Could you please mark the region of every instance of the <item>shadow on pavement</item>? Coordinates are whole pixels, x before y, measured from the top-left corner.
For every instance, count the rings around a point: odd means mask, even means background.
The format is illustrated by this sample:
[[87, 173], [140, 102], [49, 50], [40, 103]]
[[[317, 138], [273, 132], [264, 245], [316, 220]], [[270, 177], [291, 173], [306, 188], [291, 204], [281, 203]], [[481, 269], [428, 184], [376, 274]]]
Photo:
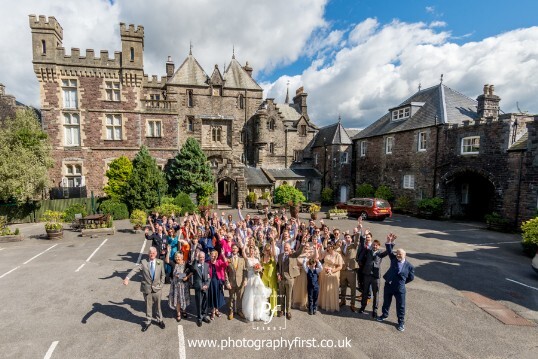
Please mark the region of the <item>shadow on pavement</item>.
[[130, 305], [133, 310], [144, 313], [145, 309], [145, 304], [141, 301], [137, 301], [129, 299], [124, 299], [124, 303], [117, 303], [109, 301], [110, 304], [93, 303], [93, 308], [82, 318], [81, 323], [86, 324], [89, 318], [93, 315], [97, 313], [103, 314], [113, 319], [126, 321], [127, 322], [140, 324], [145, 316], [139, 316], [135, 315], [128, 309], [122, 306], [124, 304]]

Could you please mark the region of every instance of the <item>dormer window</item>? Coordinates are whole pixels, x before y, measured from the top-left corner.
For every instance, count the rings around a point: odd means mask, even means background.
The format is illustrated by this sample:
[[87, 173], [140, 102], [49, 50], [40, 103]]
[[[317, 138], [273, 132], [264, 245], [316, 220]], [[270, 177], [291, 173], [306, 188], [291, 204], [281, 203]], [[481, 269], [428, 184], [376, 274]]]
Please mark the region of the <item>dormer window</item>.
[[395, 121], [405, 119], [410, 117], [410, 107], [406, 107], [404, 108], [396, 109], [392, 111], [392, 121]]

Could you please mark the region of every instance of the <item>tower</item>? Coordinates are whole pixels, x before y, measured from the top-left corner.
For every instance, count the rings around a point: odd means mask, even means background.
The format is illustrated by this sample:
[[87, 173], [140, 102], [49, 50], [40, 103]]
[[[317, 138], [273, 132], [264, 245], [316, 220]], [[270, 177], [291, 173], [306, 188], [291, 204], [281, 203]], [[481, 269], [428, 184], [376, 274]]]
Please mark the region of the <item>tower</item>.
[[144, 38], [144, 27], [139, 25], [135, 30], [133, 23], [127, 26], [123, 23], [120, 23], [120, 31], [122, 47], [121, 65], [123, 69], [132, 69], [143, 70], [143, 60]]
[[32, 44], [33, 58], [34, 62], [54, 63], [56, 59], [56, 50], [58, 47], [62, 47], [63, 33], [63, 29], [53, 16], [49, 16], [48, 20], [43, 14], [38, 17], [35, 15], [29, 15], [29, 20], [32, 36]]

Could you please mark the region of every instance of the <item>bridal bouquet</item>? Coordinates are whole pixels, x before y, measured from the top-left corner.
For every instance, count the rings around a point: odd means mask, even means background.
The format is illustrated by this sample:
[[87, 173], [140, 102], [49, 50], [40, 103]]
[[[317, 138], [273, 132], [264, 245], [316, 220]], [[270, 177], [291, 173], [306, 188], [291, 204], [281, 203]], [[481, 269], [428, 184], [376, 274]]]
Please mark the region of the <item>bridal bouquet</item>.
[[262, 271], [262, 267], [260, 263], [256, 263], [253, 267], [254, 271], [259, 273], [260, 272]]

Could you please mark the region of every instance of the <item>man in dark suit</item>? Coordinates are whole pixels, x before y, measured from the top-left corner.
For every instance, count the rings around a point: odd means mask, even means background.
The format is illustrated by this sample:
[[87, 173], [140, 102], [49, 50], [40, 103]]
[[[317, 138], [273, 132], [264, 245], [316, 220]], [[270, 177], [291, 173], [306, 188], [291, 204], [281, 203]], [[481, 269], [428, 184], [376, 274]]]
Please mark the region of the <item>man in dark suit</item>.
[[155, 230], [150, 236], [148, 227], [145, 230], [145, 238], [152, 241], [152, 246], [157, 249], [159, 259], [164, 260], [166, 255], [168, 242], [167, 241], [167, 235], [163, 232], [163, 228], [160, 224], [155, 224]]
[[[372, 317], [376, 319], [377, 313], [379, 296], [380, 278], [380, 270], [382, 259], [388, 255], [388, 251], [381, 252], [379, 249], [380, 247], [380, 243], [377, 239], [372, 242], [372, 248], [367, 251], [365, 263], [363, 269], [364, 280], [363, 287], [363, 293], [367, 293], [371, 287], [373, 294], [373, 308]], [[364, 313], [368, 300], [368, 295], [363, 295], [361, 302], [361, 307], [358, 313]]]
[[155, 304], [157, 308], [157, 313], [156, 317], [158, 324], [161, 329], [165, 329], [161, 309], [161, 290], [165, 281], [165, 276], [164, 263], [156, 258], [157, 256], [157, 251], [155, 247], [151, 247], [148, 253], [149, 259], [143, 259], [126, 277], [123, 282], [124, 285], [128, 285], [130, 278], [134, 276], [136, 273], [141, 272], [143, 277], [141, 282], [140, 291], [143, 293], [146, 304], [146, 318], [145, 323], [142, 328], [143, 333], [147, 330], [151, 324], [152, 320], [152, 309]]
[[[359, 245], [356, 252], [356, 260], [358, 264], [357, 275], [357, 282], [359, 291], [363, 294], [361, 295], [369, 297], [370, 291], [368, 287], [366, 292], [367, 293], [363, 292], [364, 284], [364, 269], [366, 262], [367, 254], [371, 248], [372, 240], [372, 235], [370, 231], [366, 229], [363, 236], [362, 231], [360, 231], [360, 236]], [[359, 230], [363, 228], [359, 221]]]
[[207, 311], [207, 293], [210, 281], [208, 264], [205, 261], [205, 252], [199, 252], [197, 259], [186, 269], [187, 276], [190, 280], [195, 291], [195, 300], [197, 319], [197, 324], [200, 328], [202, 325], [202, 321], [210, 324], [210, 320], [206, 313]]
[[396, 235], [391, 233], [387, 236], [388, 240], [386, 244], [387, 251], [391, 262], [389, 269], [383, 277], [385, 279], [384, 294], [382, 310], [382, 315], [377, 317], [377, 321], [384, 321], [388, 316], [393, 295], [396, 300], [396, 308], [398, 320], [398, 324], [397, 329], [404, 332], [405, 326], [404, 327], [406, 288], [405, 285], [414, 279], [414, 267], [406, 259], [406, 252], [402, 249], [398, 249], [395, 254], [392, 252]]

